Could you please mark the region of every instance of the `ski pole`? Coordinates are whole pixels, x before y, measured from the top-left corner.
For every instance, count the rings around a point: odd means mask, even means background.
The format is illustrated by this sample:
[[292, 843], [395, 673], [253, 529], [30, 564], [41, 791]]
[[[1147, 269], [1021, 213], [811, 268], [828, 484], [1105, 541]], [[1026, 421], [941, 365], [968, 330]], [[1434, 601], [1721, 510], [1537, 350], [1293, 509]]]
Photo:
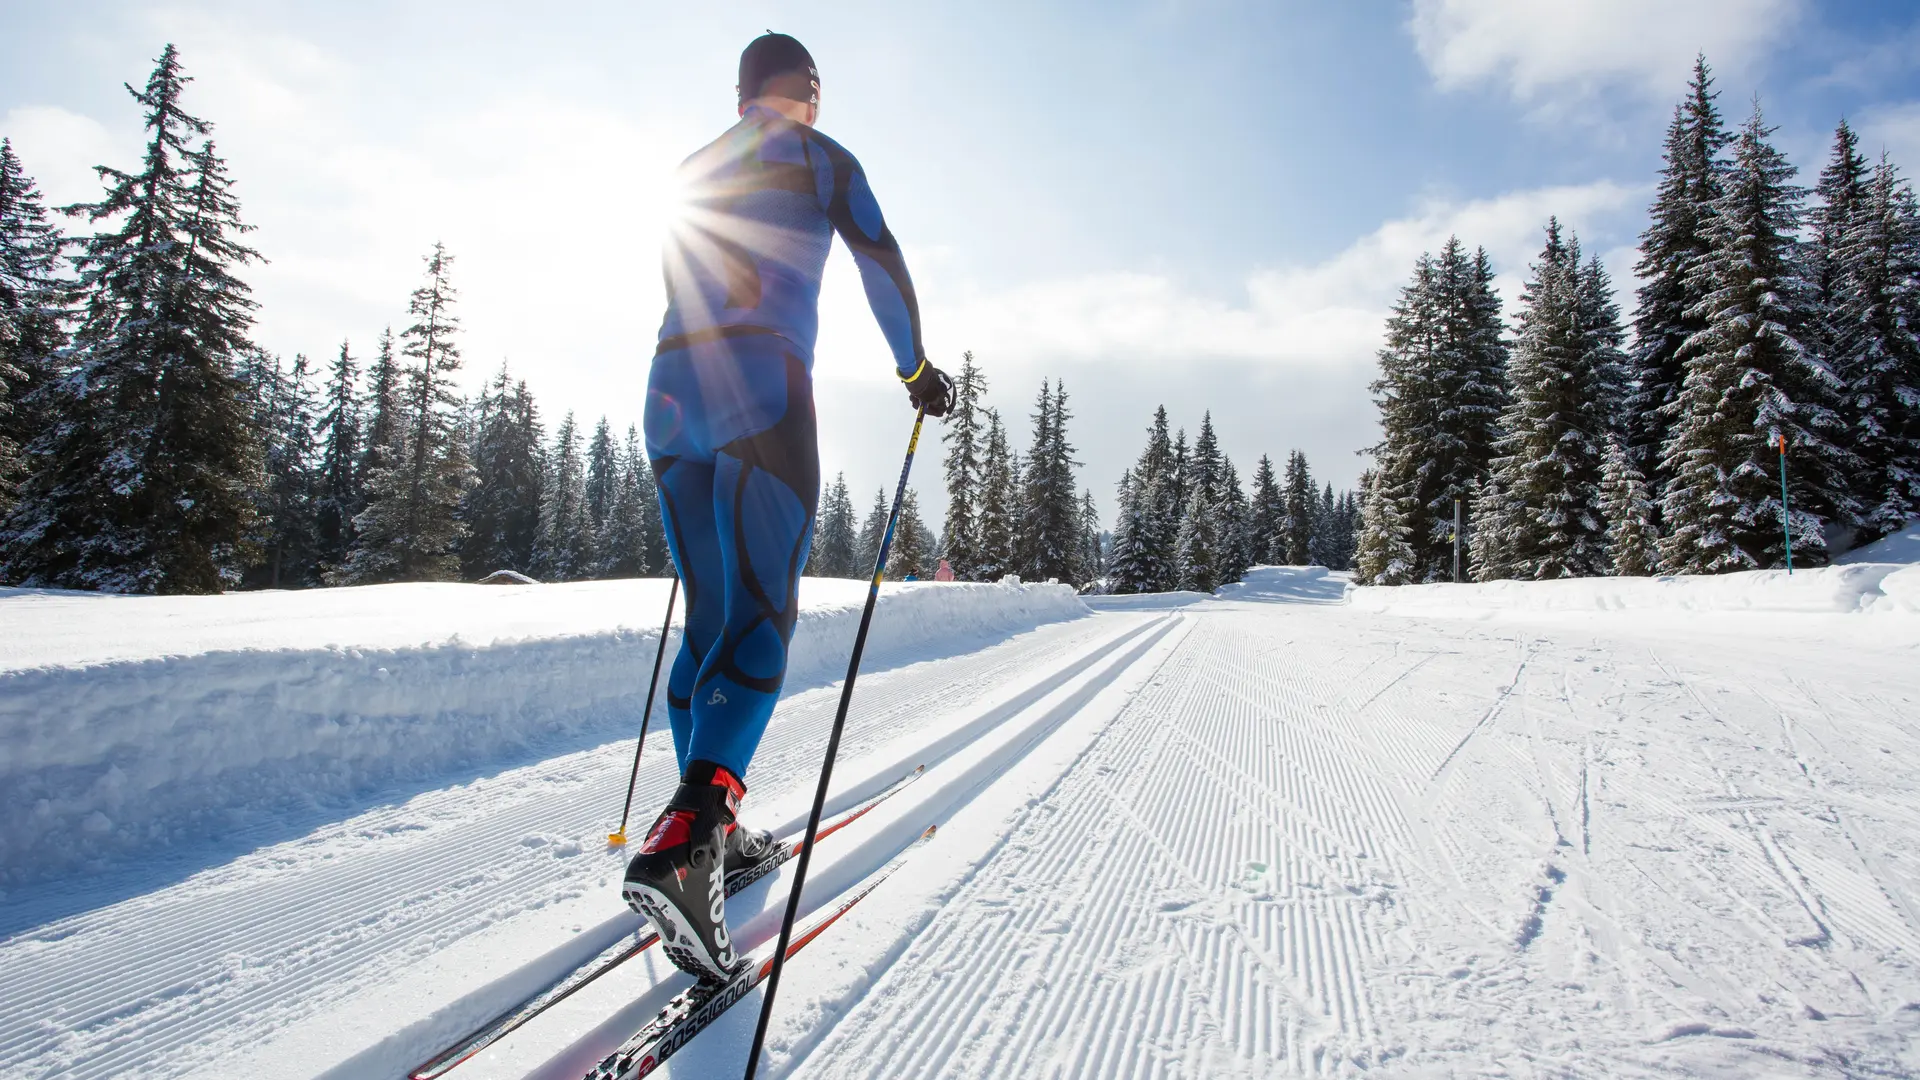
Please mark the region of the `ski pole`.
[[609, 847], [620, 847], [627, 843], [625, 828], [628, 821], [640, 763], [660, 673], [680, 581], [676, 574], [670, 589], [669, 601], [658, 644], [655, 661], [644, 708], [642, 725], [637, 743], [619, 827], [616, 831], [608, 836]]
[[857, 675], [907, 485], [909, 475], [926, 414], [923, 407], [917, 413], [895, 495], [877, 555], [869, 592], [853, 645], [847, 673], [831, 732], [785, 912], [770, 972], [743, 1080], [754, 1080], [805, 881]]

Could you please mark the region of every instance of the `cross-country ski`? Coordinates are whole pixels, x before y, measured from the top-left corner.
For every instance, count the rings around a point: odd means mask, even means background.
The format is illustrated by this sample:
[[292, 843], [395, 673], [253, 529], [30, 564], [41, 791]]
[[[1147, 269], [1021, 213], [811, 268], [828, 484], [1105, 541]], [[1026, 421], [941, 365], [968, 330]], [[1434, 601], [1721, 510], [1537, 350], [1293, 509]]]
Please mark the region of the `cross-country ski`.
[[1262, 1080], [1281, 1077], [1881, 1080], [1920, 1077], [1920, 116], [1920, 13], [1896, 4], [1738, 0], [1139, 4], [489, 5], [94, 1], [10, 6], [0, 62], [0, 1079], [17, 1080]]

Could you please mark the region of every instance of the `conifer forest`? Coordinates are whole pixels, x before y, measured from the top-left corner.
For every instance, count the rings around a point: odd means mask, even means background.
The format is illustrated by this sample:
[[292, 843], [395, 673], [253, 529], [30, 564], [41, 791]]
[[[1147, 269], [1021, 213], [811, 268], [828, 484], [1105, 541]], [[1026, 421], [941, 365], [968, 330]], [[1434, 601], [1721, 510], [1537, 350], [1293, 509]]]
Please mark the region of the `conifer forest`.
[[[1920, 201], [1891, 159], [1868, 160], [1844, 121], [1810, 190], [1777, 147], [1757, 101], [1744, 122], [1724, 117], [1704, 58], [1672, 115], [1627, 317], [1617, 285], [1568, 224], [1552, 218], [1509, 312], [1486, 252], [1457, 237], [1420, 259], [1386, 322], [1373, 389], [1382, 429], [1357, 492], [1336, 490], [1294, 449], [1236, 465], [1223, 451], [1211, 417], [1139, 416], [1145, 444], [1117, 481], [1105, 520], [1075, 456], [1069, 388], [1044, 378], [1025, 418], [987, 407], [988, 370], [969, 352], [952, 365], [958, 404], [938, 430], [946, 519], [926, 521], [911, 489], [902, 504], [888, 576], [1053, 579], [1097, 592], [1213, 591], [1259, 564], [1316, 564], [1353, 573], [1360, 584], [1729, 572], [1820, 563], [1920, 515]], [[133, 99], [145, 117], [145, 153], [122, 168], [103, 164], [98, 202], [50, 208], [8, 142], [0, 142], [0, 584], [170, 594], [420, 581], [472, 581], [505, 570], [548, 582], [672, 573], [641, 434], [587, 416], [543, 416], [526, 382], [503, 364], [474, 396], [463, 394], [458, 259], [440, 244], [425, 254], [403, 326], [376, 328], [289, 358], [256, 347], [246, 268], [260, 260], [209, 122], [193, 114], [183, 59], [170, 45]], [[887, 524], [889, 492], [852, 492], [829, 463], [807, 573], [867, 578]]]

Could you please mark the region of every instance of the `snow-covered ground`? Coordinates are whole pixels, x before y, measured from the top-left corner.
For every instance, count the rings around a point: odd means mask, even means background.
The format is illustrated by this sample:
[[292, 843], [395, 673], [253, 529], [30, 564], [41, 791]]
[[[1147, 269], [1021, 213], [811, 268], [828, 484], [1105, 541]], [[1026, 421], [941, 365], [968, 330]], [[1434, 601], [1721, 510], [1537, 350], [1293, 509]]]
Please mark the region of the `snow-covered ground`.
[[[809, 905], [889, 858], [930, 822], [943, 828], [909, 865], [787, 969], [763, 1077], [1912, 1076], [1920, 1068], [1920, 611], [1909, 569], [1858, 564], [1777, 577], [1357, 590], [1319, 569], [1266, 568], [1218, 595], [1080, 603], [1060, 589], [932, 586], [890, 592], [857, 693], [833, 801], [842, 807], [922, 764], [927, 775], [818, 852]], [[615, 820], [662, 597], [652, 583], [497, 590], [397, 590], [156, 602], [23, 594], [0, 597], [0, 768], [10, 886], [0, 910], [0, 1076], [398, 1076], [459, 1031], [635, 925], [616, 895], [621, 859], [601, 842]], [[798, 823], [825, 738], [858, 584], [809, 583], [808, 645], [750, 778], [749, 819], [780, 829]], [[452, 1075], [576, 1077], [683, 982], [649, 953]], [[675, 1077], [737, 1075], [753, 1025], [750, 1001], [668, 1063]], [[748, 947], [770, 936], [788, 878], [777, 876], [731, 903], [737, 938]], [[637, 802], [644, 817], [671, 786], [665, 733], [650, 739]], [[53, 823], [12, 789], [40, 783]]]

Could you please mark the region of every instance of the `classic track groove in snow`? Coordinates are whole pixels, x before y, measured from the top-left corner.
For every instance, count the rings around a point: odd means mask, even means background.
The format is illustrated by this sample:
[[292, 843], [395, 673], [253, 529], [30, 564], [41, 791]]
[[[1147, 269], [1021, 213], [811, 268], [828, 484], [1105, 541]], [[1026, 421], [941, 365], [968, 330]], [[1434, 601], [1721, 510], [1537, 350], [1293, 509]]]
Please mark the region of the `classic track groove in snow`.
[[[617, 743], [365, 814], [303, 842], [277, 847], [177, 887], [49, 925], [0, 945], [0, 996], [11, 1004], [0, 1024], [0, 1072], [30, 1076], [110, 1077], [139, 1064], [148, 1076], [178, 1075], [254, 1040], [261, 1025], [275, 1028], [351, 993], [358, 981], [401, 973], [414, 961], [522, 911], [602, 890], [609, 899], [605, 915], [619, 912], [617, 877], [624, 857], [603, 854], [595, 842], [610, 826], [627, 763]], [[1138, 625], [1144, 617], [1127, 615], [1044, 627], [1006, 645], [929, 667], [929, 673], [884, 670], [909, 659], [878, 649], [847, 732], [848, 759], [1009, 680], [1032, 677], [1088, 643]], [[755, 804], [764, 812], [775, 796], [811, 775], [837, 694], [832, 688], [801, 694], [780, 708], [755, 762]], [[672, 749], [661, 724], [650, 739], [635, 806], [642, 816], [671, 789]]]
[[[1916, 1077], [1920, 1066], [1920, 615], [1882, 602], [1912, 595], [1899, 573], [1873, 566], [1785, 581], [1551, 583], [1547, 588], [1362, 590], [1314, 570], [1267, 569], [1216, 597], [1127, 598], [979, 651], [922, 663], [879, 647], [855, 697], [836, 798], [925, 760], [926, 776], [822, 850], [809, 906], [937, 821], [939, 835], [787, 972], [762, 1074], [820, 1080], [1335, 1076]], [[179, 882], [75, 916], [33, 922], [0, 946], [0, 1076], [395, 1076], [558, 966], [633, 926], [616, 897], [621, 857], [599, 849], [625, 777], [625, 749], [618, 744], [528, 765], [365, 812]], [[453, 1074], [573, 1079], [681, 983], [650, 953], [622, 968]], [[755, 763], [749, 820], [774, 828], [798, 819], [836, 694], [822, 686], [784, 702]], [[752, 998], [679, 1052], [663, 1073], [684, 1078], [735, 1074], [752, 1030]], [[748, 946], [770, 934], [785, 878], [741, 893], [735, 936]], [[672, 756], [663, 732], [649, 743], [635, 812], [644, 816], [670, 786]]]

